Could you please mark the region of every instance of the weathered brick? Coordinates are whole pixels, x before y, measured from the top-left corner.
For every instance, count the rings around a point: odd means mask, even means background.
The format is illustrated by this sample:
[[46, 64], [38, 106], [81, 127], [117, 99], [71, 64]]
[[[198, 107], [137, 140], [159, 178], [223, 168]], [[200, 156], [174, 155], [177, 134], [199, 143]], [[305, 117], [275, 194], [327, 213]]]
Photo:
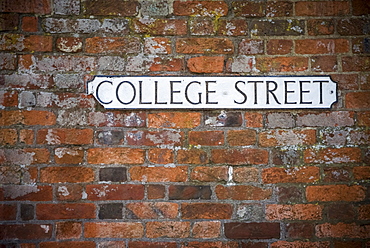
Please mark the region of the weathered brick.
[[7, 204], [0, 204], [0, 219], [1, 221], [10, 220], [16, 220], [16, 218], [17, 210], [16, 205], [12, 204], [13, 205]]
[[164, 185], [148, 185], [147, 188], [147, 195], [148, 199], [164, 199], [165, 197], [166, 190]]
[[183, 58], [162, 57], [156, 57], [151, 65], [150, 64], [149, 70], [154, 72], [163, 71], [182, 71], [185, 63]]
[[315, 57], [311, 57], [311, 70], [317, 72], [331, 72], [336, 71], [338, 70], [338, 66], [337, 59], [335, 56], [313, 56]]
[[293, 14], [293, 3], [289, 1], [268, 1], [266, 7], [266, 16], [269, 17], [277, 17], [292, 16]]
[[234, 165], [249, 164], [267, 164], [268, 160], [268, 151], [261, 149], [246, 148], [242, 149], [216, 149], [212, 150], [212, 162], [215, 163], [226, 163]]
[[126, 148], [123, 147], [119, 148], [92, 148], [88, 149], [87, 154], [87, 159], [88, 163], [93, 164], [142, 164], [144, 161], [144, 150], [136, 148]]
[[83, 248], [81, 247], [88, 248], [93, 248], [96, 246], [95, 242], [91, 241], [70, 241], [60, 242], [50, 241], [48, 242], [41, 242], [40, 244], [40, 248]]
[[129, 218], [140, 219], [172, 219], [177, 218], [178, 212], [178, 207], [179, 207], [177, 203], [165, 202], [140, 202], [138, 203], [130, 203], [126, 204], [126, 209], [129, 211], [128, 216]]
[[94, 201], [117, 200], [142, 200], [144, 197], [144, 185], [124, 184], [100, 184], [98, 185], [87, 185], [86, 188], [87, 199]]
[[82, 230], [82, 222], [68, 221], [66, 222], [57, 222], [56, 225], [56, 236], [58, 240], [74, 239], [78, 239], [81, 238]]
[[316, 130], [312, 129], [306, 129], [302, 130], [296, 129], [291, 130], [275, 130], [263, 132], [259, 133], [259, 142], [260, 146], [264, 147], [289, 146], [299, 146], [312, 145], [316, 143]]
[[54, 1], [54, 7], [53, 5], [54, 12], [55, 14], [60, 15], [79, 15], [80, 13], [80, 1], [72, 0], [56, 0], [58, 1]]
[[335, 163], [359, 163], [361, 160], [361, 150], [358, 148], [346, 147], [342, 147], [344, 148], [332, 148], [312, 149], [308, 149], [304, 151], [304, 162], [307, 163], [319, 164], [320, 163], [330, 164]]
[[219, 73], [223, 72], [225, 57], [221, 56], [198, 56], [200, 57], [195, 57], [188, 59], [187, 64], [188, 69], [192, 72], [197, 73]]
[[42, 129], [38, 131], [37, 136], [37, 144], [47, 144], [51, 145], [60, 144], [73, 144], [78, 145], [87, 144], [91, 144], [93, 139], [93, 130], [91, 129]]
[[306, 196], [308, 201], [349, 201], [347, 202], [354, 201], [362, 201], [365, 197], [365, 189], [363, 186], [355, 185], [351, 186], [345, 185], [317, 185], [315, 186], [308, 186], [306, 189]]
[[295, 6], [295, 14], [298, 16], [341, 16], [349, 14], [350, 9], [349, 2], [346, 1], [337, 3], [332, 1], [321, 1], [313, 2], [304, 1], [297, 3]]
[[221, 111], [213, 112], [214, 111], [205, 114], [205, 116], [204, 125], [212, 127], [239, 127], [243, 125], [243, 121], [242, 114], [241, 112], [227, 111]]
[[246, 127], [263, 127], [263, 115], [261, 113], [253, 112], [246, 112], [244, 118], [245, 116]]
[[218, 16], [226, 16], [228, 13], [228, 8], [227, 4], [223, 1], [174, 1], [173, 5], [174, 13], [175, 15], [182, 16], [208, 16], [213, 17]]
[[190, 34], [193, 35], [214, 35], [216, 31], [216, 24], [212, 18], [196, 17], [195, 17], [191, 19], [189, 23], [190, 30]]
[[87, 238], [139, 238], [143, 237], [144, 231], [143, 224], [136, 222], [87, 222], [83, 224], [85, 225], [85, 229], [84, 236]]
[[[0, 90], [0, 107], [13, 107], [18, 106], [18, 95], [19, 95], [17, 91], [4, 91]], [[4, 113], [2, 110], [1, 113]], [[1, 120], [1, 116], [0, 118]]]
[[126, 246], [126, 242], [124, 241], [102, 241], [104, 242], [99, 242], [98, 247], [101, 248], [106, 248], [110, 247], [114, 246], [112, 247], [122, 248]]
[[328, 248], [330, 247], [330, 243], [327, 241], [319, 241], [315, 242], [311, 241], [293, 241], [289, 242], [280, 240], [282, 241], [277, 241], [271, 244], [271, 248], [294, 248]]
[[3, 165], [6, 164], [23, 165], [38, 164], [42, 164], [49, 163], [49, 160], [50, 154], [48, 150], [44, 148], [27, 148], [23, 149], [8, 149], [0, 150], [0, 161]]
[[70, 184], [66, 185], [60, 185], [57, 187], [56, 196], [57, 200], [60, 201], [77, 201], [83, 199], [83, 195], [84, 189], [82, 185], [78, 184]]
[[352, 57], [343, 57], [342, 59], [342, 63], [343, 71], [347, 72], [360, 71], [369, 71], [370, 69], [370, 58], [367, 56], [354, 56]]
[[105, 15], [120, 16], [136, 16], [138, 13], [140, 4], [136, 1], [122, 1], [116, 0], [108, 2], [104, 2], [96, 0], [89, 0], [84, 2], [85, 12], [85, 14], [90, 15], [100, 15], [107, 16]]
[[222, 19], [222, 18], [218, 20], [218, 28], [217, 33], [218, 35], [235, 36], [243, 36], [248, 35], [248, 24], [246, 20], [244, 19]]
[[126, 138], [128, 145], [147, 146], [166, 145], [179, 146], [183, 144], [184, 134], [181, 132], [169, 130], [163, 130], [161, 131], [137, 131], [127, 132], [126, 134]]
[[78, 148], [68, 148], [63, 147], [59, 148], [56, 148], [54, 153], [55, 153], [54, 159], [57, 164], [79, 164], [83, 162], [84, 152], [82, 149]]
[[282, 186], [277, 188], [277, 192], [278, 200], [279, 202], [290, 203], [288, 204], [296, 202], [301, 203], [304, 198], [304, 189], [298, 187], [292, 186]]
[[202, 186], [182, 185], [170, 185], [169, 188], [169, 200], [181, 200], [202, 199], [211, 199], [212, 192], [209, 186]]
[[7, 12], [28, 13], [38, 14], [42, 15], [47, 14], [51, 14], [51, 5], [50, 0], [33, 0], [27, 1], [17, 0], [13, 1], [9, 0], [4, 0], [0, 8], [0, 12]]
[[176, 44], [176, 50], [178, 53], [191, 54], [232, 54], [234, 50], [233, 44], [231, 40], [226, 38], [178, 38]]
[[89, 125], [93, 126], [104, 127], [108, 126], [109, 127], [143, 127], [146, 125], [145, 121], [146, 117], [146, 113], [144, 112], [131, 112], [125, 113], [121, 111], [113, 111], [111, 112], [90, 112], [89, 115]]
[[286, 148], [278, 149], [273, 149], [271, 153], [272, 161], [273, 164], [278, 165], [294, 164], [298, 164], [302, 162], [300, 162], [300, 157], [302, 156], [302, 152], [301, 151], [297, 151], [293, 146], [291, 149], [284, 149]]
[[182, 149], [177, 151], [177, 162], [181, 164], [206, 164], [210, 161], [209, 160], [207, 153], [203, 150], [199, 149]]
[[309, 239], [314, 237], [314, 224], [306, 222], [297, 222], [293, 223], [287, 223], [285, 229], [286, 227], [286, 237], [288, 238], [299, 239], [304, 238]]
[[190, 236], [190, 222], [181, 222], [169, 221], [166, 221], [162, 222], [148, 222], [146, 225], [146, 236], [149, 238], [186, 238]]
[[358, 112], [358, 125], [361, 126], [370, 126], [370, 112]]
[[153, 128], [194, 128], [200, 125], [201, 117], [201, 113], [197, 112], [165, 112], [161, 113], [158, 113], [148, 114], [148, 127]]
[[220, 235], [221, 222], [217, 221], [203, 221], [201, 222], [195, 222], [192, 228], [192, 237], [194, 238], [209, 239], [214, 238], [218, 238]]
[[158, 0], [160, 1], [155, 0], [153, 1], [147, 1], [141, 2], [140, 11], [143, 16], [167, 16], [169, 15], [172, 2], [171, 3], [164, 0]]
[[17, 139], [18, 135], [17, 134], [17, 130], [13, 129], [0, 129], [0, 145], [4, 146], [9, 145], [15, 145], [17, 143]]
[[85, 42], [86, 42], [85, 47], [85, 52], [89, 53], [100, 54], [113, 54], [122, 55], [136, 53], [140, 51], [141, 46], [139, 40], [136, 38], [114, 37], [95, 37], [91, 38], [87, 38]]
[[370, 30], [369, 32], [368, 26], [370, 23], [370, 21], [367, 19], [352, 18], [346, 19], [348, 18], [344, 18], [337, 21], [337, 30], [340, 35], [345, 36], [361, 35], [365, 35], [369, 34]]
[[269, 220], [321, 220], [323, 216], [323, 206], [312, 204], [304, 204], [286, 205], [270, 204], [266, 206], [266, 219]]
[[139, 241], [130, 241], [128, 244], [130, 248], [167, 248], [177, 248], [177, 246], [176, 242], [157, 242]]
[[356, 38], [352, 39], [352, 52], [356, 54], [366, 54], [370, 53], [370, 43], [368, 38]]
[[260, 187], [248, 185], [241, 185], [229, 186], [217, 185], [215, 191], [218, 198], [224, 200], [224, 199], [239, 200], [263, 200], [268, 199], [270, 198], [272, 194], [272, 190], [268, 188], [265, 189]]
[[31, 240], [50, 239], [52, 235], [53, 231], [53, 226], [49, 224], [4, 224], [0, 225], [0, 239], [3, 240]]
[[232, 3], [232, 5], [235, 16], [248, 17], [261, 17], [265, 16], [266, 10], [266, 3], [264, 2], [244, 2], [236, 1]]
[[327, 223], [323, 223], [325, 224], [320, 224], [315, 227], [316, 236], [320, 238], [360, 238], [365, 239], [370, 237], [370, 226], [368, 225], [358, 225], [354, 223], [339, 223], [335, 224]]
[[276, 112], [278, 113], [268, 113], [267, 116], [267, 121], [266, 126], [269, 128], [291, 128], [295, 126], [295, 123], [294, 118], [291, 113], [280, 112], [282, 113]]
[[136, 19], [133, 20], [133, 29], [136, 33], [140, 34], [161, 35], [186, 35], [187, 31], [187, 24], [186, 20], [180, 19], [157, 19], [145, 17], [144, 18]]
[[160, 164], [166, 164], [173, 163], [174, 161], [174, 155], [171, 149], [165, 149], [157, 148], [153, 148], [148, 151], [148, 159], [151, 163]]
[[34, 51], [41, 52], [48, 52], [52, 51], [52, 37], [50, 36], [32, 35], [26, 36], [19, 34], [6, 33], [1, 35], [0, 36], [0, 40], [2, 41], [0, 44], [0, 50], [5, 51], [15, 51], [36, 52]]
[[283, 55], [288, 54], [292, 52], [293, 45], [293, 41], [289, 40], [275, 39], [269, 39], [267, 43], [267, 51], [266, 51], [268, 55]]
[[263, 54], [264, 52], [264, 42], [263, 40], [251, 39], [243, 39], [239, 44], [239, 54], [248, 55], [252, 55]]
[[263, 169], [262, 174], [262, 178], [264, 183], [304, 183], [315, 182], [320, 179], [320, 171], [319, 167], [301, 167], [287, 168], [274, 167], [270, 168]]
[[9, 53], [0, 53], [0, 69], [3, 70], [15, 70], [16, 68], [17, 59], [16, 55]]
[[273, 20], [275, 21], [267, 20], [252, 20], [252, 21], [250, 25], [251, 31], [250, 31], [252, 36], [296, 36], [303, 35], [305, 32], [305, 25], [304, 21], [295, 19], [290, 19], [286, 20]]
[[18, 29], [19, 19], [19, 15], [16, 13], [1, 13], [0, 16], [0, 30], [3, 31], [13, 31]]
[[296, 40], [295, 43], [295, 52], [299, 54], [332, 54], [345, 53], [349, 51], [349, 41], [346, 39], [307, 39], [303, 40]]
[[330, 19], [309, 19], [307, 22], [307, 24], [308, 34], [313, 36], [324, 35], [329, 35], [334, 33], [334, 24], [335, 24], [334, 20]]
[[192, 180], [204, 182], [218, 182], [227, 181], [228, 177], [228, 168], [225, 166], [214, 166], [210, 167], [206, 166], [198, 166], [193, 169], [190, 176]]
[[308, 58], [302, 57], [262, 57], [256, 59], [256, 68], [262, 72], [291, 72], [306, 71], [308, 68]]
[[143, 167], [138, 166], [130, 168], [129, 172], [131, 176], [131, 180], [135, 181], [148, 182], [185, 182], [187, 179], [188, 175], [186, 166], [166, 167]]
[[313, 113], [302, 113], [297, 115], [297, 119], [296, 122], [297, 126], [312, 127], [333, 127], [350, 126], [354, 125], [354, 114], [353, 112], [341, 111], [331, 111], [333, 112]]
[[257, 134], [255, 130], [251, 129], [247, 129], [245, 130], [231, 130], [227, 131], [227, 141], [229, 145], [234, 146], [241, 146], [254, 145], [256, 142], [257, 138]]
[[227, 72], [240, 72], [238, 73], [247, 72], [252, 72], [256, 71], [256, 63], [255, 58], [256, 57], [252, 56], [241, 55], [233, 58], [229, 58], [226, 63], [226, 68]]
[[324, 172], [323, 181], [326, 182], [343, 182], [350, 181], [350, 177], [351, 169], [347, 168], [349, 167], [340, 168], [334, 167], [330, 167], [328, 168], [324, 168]]
[[237, 242], [230, 242], [216, 241], [205, 241], [201, 242], [197, 241], [193, 241], [189, 242], [184, 242], [181, 246], [181, 248], [237, 248], [239, 247]]
[[[264, 212], [265, 212], [264, 208], [265, 207], [258, 203], [240, 203], [242, 204], [238, 204], [236, 210], [236, 216], [239, 220], [250, 221], [261, 221], [265, 220], [265, 216]], [[259, 247], [258, 245], [257, 248]]]
[[64, 52], [74, 53], [82, 51], [83, 41], [81, 38], [73, 37], [59, 37], [56, 42], [57, 42], [56, 46], [59, 51]]
[[182, 203], [181, 205], [182, 217], [184, 219], [230, 219], [232, 215], [233, 209], [232, 211], [232, 207], [230, 204], [218, 203]]
[[[53, 84], [51, 75], [28, 74], [27, 74], [14, 74], [10, 75], [0, 75], [0, 84], [5, 85], [14, 89], [17, 88], [21, 89], [25, 89], [26, 88], [30, 90], [33, 89], [38, 89], [50, 87]], [[17, 66], [21, 67], [22, 65], [20, 64]]]
[[147, 54], [171, 54], [172, 50], [171, 45], [171, 41], [169, 38], [159, 37], [149, 37], [144, 40], [144, 52]]
[[36, 213], [37, 219], [42, 220], [47, 220], [68, 219], [88, 219], [95, 218], [95, 204], [91, 203], [67, 203], [63, 204], [62, 203], [58, 204], [37, 204], [36, 209]]
[[188, 133], [189, 143], [190, 145], [194, 145], [211, 146], [216, 146], [223, 145], [224, 143], [224, 132], [222, 131], [191, 131]]
[[260, 178], [258, 169], [253, 167], [234, 167], [233, 170], [233, 181], [241, 183], [252, 182], [258, 182]]
[[265, 239], [280, 238], [280, 223], [269, 223], [267, 222], [251, 223], [231, 222], [229, 223], [225, 223], [224, 225], [225, 237], [232, 239]]
[[78, 166], [80, 167], [50, 167], [42, 168], [40, 171], [40, 182], [47, 183], [65, 183], [67, 182], [71, 183], [92, 182], [94, 179], [94, 172], [91, 168]]

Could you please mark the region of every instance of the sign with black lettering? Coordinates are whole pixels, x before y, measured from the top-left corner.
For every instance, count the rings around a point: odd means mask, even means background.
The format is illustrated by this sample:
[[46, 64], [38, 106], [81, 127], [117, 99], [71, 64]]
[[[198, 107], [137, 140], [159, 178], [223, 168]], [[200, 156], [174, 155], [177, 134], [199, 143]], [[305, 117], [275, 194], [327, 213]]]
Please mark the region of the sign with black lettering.
[[94, 95], [98, 102], [108, 109], [189, 109], [193, 108], [200, 109], [289, 109], [312, 108], [330, 108], [337, 100], [337, 84], [328, 76], [264, 76], [206, 77], [146, 76], [96, 76], [87, 85], [87, 92]]

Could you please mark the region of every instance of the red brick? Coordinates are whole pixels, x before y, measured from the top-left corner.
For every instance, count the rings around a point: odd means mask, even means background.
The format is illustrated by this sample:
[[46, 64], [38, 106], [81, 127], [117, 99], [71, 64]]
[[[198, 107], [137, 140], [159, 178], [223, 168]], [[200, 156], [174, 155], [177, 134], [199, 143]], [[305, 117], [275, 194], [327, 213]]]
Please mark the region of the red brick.
[[346, 182], [350, 181], [350, 177], [351, 169], [346, 167], [342, 168], [332, 167], [328, 167], [330, 168], [324, 168], [324, 174], [323, 181], [326, 182]]
[[170, 58], [172, 57], [166, 58], [160, 57], [156, 57], [155, 59], [154, 57], [154, 62], [151, 64], [149, 70], [153, 72], [168, 71], [182, 71], [184, 67], [184, 59], [182, 58]]
[[130, 215], [132, 214], [133, 218], [136, 219], [172, 219], [177, 218], [178, 212], [178, 204], [169, 202], [138, 202], [136, 203], [130, 203], [126, 204], [126, 206], [127, 210], [131, 211]]
[[196, 57], [190, 58], [187, 62], [187, 66], [190, 71], [196, 73], [219, 73], [223, 72], [225, 58], [222, 56], [216, 56], [212, 57], [208, 56], [199, 56], [201, 57]]
[[60, 185], [58, 186], [56, 196], [58, 201], [77, 201], [82, 199], [84, 190], [83, 186], [79, 184], [71, 184], [67, 185]]
[[312, 149], [308, 149], [304, 151], [304, 162], [307, 163], [320, 164], [324, 163], [328, 164], [337, 163], [357, 163], [361, 161], [361, 151], [359, 148], [351, 147], [345, 147], [341, 148], [332, 148]]
[[267, 43], [267, 54], [272, 55], [283, 55], [288, 54], [292, 52], [293, 45], [293, 41], [291, 40], [272, 39], [269, 39]]
[[96, 218], [95, 213], [96, 209], [95, 204], [91, 203], [66, 203], [64, 204], [37, 204], [36, 211], [37, 219], [42, 220], [47, 220], [68, 219], [87, 219]]
[[183, 144], [183, 140], [184, 134], [181, 132], [169, 130], [162, 130], [160, 131], [137, 131], [127, 132], [126, 135], [127, 144], [129, 145], [142, 146], [152, 146], [163, 145], [180, 146]]
[[183, 203], [182, 205], [181, 203], [182, 218], [185, 219], [230, 219], [232, 215], [233, 209], [232, 211], [232, 207], [230, 204], [216, 203]]
[[[16, 91], [0, 91], [0, 106], [9, 107], [14, 107], [18, 106], [18, 92]], [[7, 68], [2, 68], [0, 64], [0, 69], [5, 69]], [[16, 61], [14, 61], [14, 67], [15, 69], [15, 65]], [[2, 58], [3, 62], [6, 59]]]
[[166, 164], [173, 163], [174, 161], [174, 155], [171, 149], [165, 149], [157, 148], [153, 148], [148, 151], [148, 158], [151, 163], [158, 164]]
[[192, 228], [192, 237], [194, 238], [207, 239], [216, 238], [220, 237], [220, 234], [221, 222], [217, 221], [203, 221], [201, 222], [195, 222]]
[[161, 19], [145, 18], [142, 18], [138, 19], [134, 19], [133, 22], [133, 29], [136, 33], [140, 34], [159, 35], [186, 35], [187, 33], [187, 24], [186, 20], [180, 19]]
[[369, 220], [370, 218], [370, 205], [368, 204], [366, 205], [360, 205], [358, 208], [358, 212], [359, 214], [358, 219], [363, 220]]
[[17, 143], [17, 139], [18, 135], [17, 134], [17, 130], [13, 129], [0, 129], [0, 145], [4, 146], [7, 145], [15, 145]]
[[192, 180], [204, 182], [218, 182], [227, 181], [228, 177], [228, 168], [225, 166], [214, 166], [210, 167], [206, 166], [198, 166], [193, 169], [190, 176]]
[[0, 219], [1, 221], [12, 220], [16, 220], [17, 208], [17, 206], [16, 205], [4, 204], [0, 204]]
[[313, 36], [324, 35], [329, 35], [334, 33], [334, 20], [330, 19], [329, 20], [325, 19], [311, 19], [307, 21], [308, 34]]
[[3, 224], [1, 225], [0, 226], [0, 240], [31, 240], [50, 239], [52, 236], [53, 230], [53, 226], [49, 224], [11, 224], [9, 225]]
[[245, 130], [228, 130], [227, 133], [227, 141], [229, 145], [234, 146], [243, 146], [252, 145], [256, 144], [257, 136], [257, 134], [255, 130], [251, 129], [247, 129]]
[[306, 71], [308, 68], [308, 58], [302, 57], [262, 57], [256, 59], [257, 63], [256, 65], [257, 69], [261, 71], [262, 72], [291, 72]]
[[347, 202], [356, 201], [362, 201], [365, 197], [365, 191], [364, 187], [357, 185], [350, 186], [344, 185], [318, 185], [314, 186], [308, 186], [306, 189], [306, 197], [309, 202], [312, 201], [349, 201]]
[[113, 37], [94, 37], [92, 38], [87, 38], [85, 46], [85, 52], [89, 53], [100, 54], [117, 54], [119, 55], [136, 53], [140, 52], [140, 41], [136, 38]]
[[92, 182], [94, 179], [94, 172], [92, 168], [77, 166], [79, 167], [49, 167], [41, 168], [40, 173], [40, 182], [47, 183], [73, 183]]
[[315, 241], [317, 242], [309, 241], [294, 241], [290, 242], [286, 241], [277, 241], [271, 244], [271, 248], [328, 248], [330, 247], [330, 243], [327, 241]]
[[20, 16], [16, 13], [1, 13], [0, 16], [0, 24], [1, 22], [0, 29], [2, 31], [13, 31], [18, 29], [19, 17]]
[[88, 15], [100, 15], [107, 16], [105, 15], [118, 16], [124, 16], [122, 17], [129, 16], [136, 16], [138, 13], [139, 9], [139, 5], [138, 1], [128, 1], [130, 2], [115, 0], [107, 2], [94, 0], [87, 0], [89, 1], [85, 1], [85, 13]]
[[266, 3], [264, 2], [233, 2], [233, 4], [232, 4], [235, 15], [235, 16], [250, 17], [261, 17], [265, 16], [266, 8]]
[[234, 48], [233, 44], [231, 40], [226, 38], [178, 38], [176, 44], [176, 50], [178, 53], [191, 54], [231, 54], [234, 52]]
[[56, 148], [54, 152], [55, 153], [54, 160], [57, 164], [79, 164], [83, 162], [84, 155], [84, 151], [80, 148], [75, 148], [59, 147], [61, 148]]
[[358, 125], [361, 126], [370, 126], [370, 112], [358, 112]]
[[193, 35], [214, 35], [216, 31], [216, 25], [217, 25], [212, 18], [196, 17], [194, 18], [192, 18], [189, 25], [190, 27], [190, 34]]
[[123, 148], [92, 148], [88, 149], [87, 159], [88, 163], [93, 164], [142, 164], [144, 161], [144, 150], [140, 149], [131, 148], [127, 148], [121, 147]]
[[59, 50], [57, 51], [74, 53], [77, 52], [81, 52], [82, 50], [83, 42], [82, 38], [72, 37], [59, 37], [56, 42], [56, 48]]
[[329, 1], [321, 1], [313, 2], [304, 1], [296, 3], [295, 8], [295, 14], [298, 16], [341, 16], [349, 14], [350, 9], [349, 2], [345, 1], [341, 2]]
[[338, 65], [336, 56], [313, 56], [315, 57], [311, 57], [311, 70], [317, 72], [331, 72], [338, 71]]
[[26, 32], [37, 32], [38, 30], [38, 18], [34, 16], [24, 16], [22, 19], [22, 30]]
[[43, 15], [46, 14], [51, 14], [51, 5], [50, 0], [31, 0], [27, 1], [17, 0], [4, 0], [1, 5], [0, 12], [10, 12], [27, 13], [31, 13]]
[[370, 91], [363, 91], [361, 92], [350, 92], [345, 95], [345, 102], [346, 108], [355, 109], [369, 109], [370, 107]]
[[165, 197], [165, 186], [163, 185], [148, 185], [147, 188], [147, 195], [148, 199], [164, 199]]
[[206, 151], [199, 149], [182, 149], [177, 151], [177, 162], [180, 164], [207, 164], [209, 161], [208, 156]]
[[280, 223], [270, 223], [266, 222], [252, 223], [231, 222], [224, 224], [225, 236], [230, 239], [270, 239], [275, 238], [280, 239]]
[[[213, 241], [202, 242], [196, 241], [192, 241], [190, 242], [184, 242], [181, 246], [181, 248], [238, 248], [239, 246], [237, 242], [231, 242]], [[258, 248], [257, 246], [256, 248]]]
[[345, 53], [349, 51], [349, 41], [346, 39], [308, 39], [304, 40], [296, 40], [295, 42], [296, 46], [295, 49], [296, 53], [301, 54], [330, 54]]
[[37, 144], [47, 144], [51, 145], [60, 144], [72, 144], [76, 145], [91, 144], [93, 140], [93, 130], [91, 129], [39, 129], [37, 135]]
[[354, 223], [339, 223], [335, 224], [327, 223], [323, 223], [325, 224], [320, 224], [316, 226], [315, 231], [316, 229], [316, 236], [319, 238], [360, 238], [365, 239], [370, 237], [370, 225], [358, 225]]
[[336, 75], [331, 75], [332, 80], [338, 83], [338, 89], [345, 90], [358, 90], [359, 88], [358, 76], [355, 74], [334, 74]]
[[185, 182], [187, 179], [188, 175], [186, 166], [166, 167], [151, 167], [138, 166], [130, 168], [129, 172], [131, 176], [131, 180], [135, 181], [148, 182]]
[[89, 125], [93, 126], [104, 127], [108, 126], [109, 127], [144, 127], [145, 125], [146, 113], [142, 112], [131, 112], [125, 113], [121, 111], [111, 111], [109, 112], [90, 112], [89, 115]]
[[234, 165], [249, 164], [267, 164], [268, 162], [268, 151], [261, 149], [246, 148], [244, 149], [216, 149], [212, 150], [212, 162], [215, 163], [225, 163]]
[[263, 40], [251, 39], [243, 39], [239, 44], [239, 54], [246, 55], [250, 55], [263, 54], [264, 52], [264, 42]]
[[68, 221], [70, 222], [57, 222], [56, 225], [56, 237], [58, 240], [73, 239], [77, 239], [81, 238], [82, 232], [82, 223], [80, 222]]
[[230, 19], [232, 20], [226, 19], [219, 19], [218, 26], [217, 34], [219, 35], [232, 36], [243, 36], [248, 35], [248, 24], [246, 20], [244, 19]]
[[215, 191], [218, 198], [223, 200], [227, 199], [236, 200], [265, 200], [270, 198], [272, 194], [272, 190], [268, 188], [266, 189], [255, 186], [247, 185], [241, 185], [229, 186], [217, 185]]
[[142, 238], [144, 233], [144, 229], [142, 223], [132, 222], [88, 222], [84, 224], [85, 226], [85, 230], [84, 234], [85, 238]]
[[223, 1], [174, 1], [173, 5], [174, 13], [175, 15], [182, 16], [209, 16], [213, 17], [226, 16], [228, 13], [228, 8], [227, 4]]
[[293, 14], [293, 3], [289, 1], [269, 1], [267, 2], [266, 11], [266, 16], [269, 17], [277, 17], [292, 16]]
[[279, 146], [289, 146], [300, 145], [298, 146], [307, 145], [312, 145], [316, 143], [316, 130], [312, 129], [306, 129], [302, 130], [298, 129], [292, 130], [273, 130], [265, 132], [261, 132], [259, 135], [259, 142], [260, 146], [264, 147]]
[[148, 37], [150, 38], [146, 38], [144, 42], [144, 52], [147, 54], [171, 54], [172, 52], [171, 41], [169, 38], [159, 37]]
[[264, 183], [275, 183], [273, 184], [280, 183], [304, 183], [315, 182], [319, 181], [320, 177], [320, 167], [301, 167], [287, 168], [275, 167], [263, 169], [262, 176]]
[[189, 237], [190, 233], [190, 222], [181, 222], [169, 221], [165, 221], [163, 222], [148, 222], [146, 225], [146, 236], [149, 238], [185, 238]]
[[23, 116], [24, 118], [23, 123], [26, 125], [40, 125], [44, 126], [53, 125], [56, 123], [56, 117], [54, 113], [49, 111], [41, 111], [35, 110], [31, 110], [29, 111], [22, 111]]
[[266, 219], [271, 221], [272, 220], [321, 220], [322, 218], [323, 206], [312, 204], [305, 204], [285, 205], [271, 204], [266, 206]]
[[52, 187], [50, 186], [43, 186], [23, 185], [5, 185], [7, 186], [2, 186], [2, 188], [0, 188], [0, 198], [1, 200], [10, 201], [51, 201], [53, 197], [52, 196]]
[[30, 145], [32, 145], [34, 141], [34, 130], [24, 129], [23, 129], [19, 131], [19, 142], [23, 144]]
[[201, 118], [201, 114], [197, 112], [176, 112], [168, 113], [162, 112], [164, 113], [158, 113], [148, 114], [148, 127], [151, 128], [194, 128], [200, 125]]
[[355, 248], [361, 248], [362, 246], [362, 242], [360, 241], [336, 241], [335, 240], [333, 248], [334, 247], [335, 248], [344, 248], [348, 247]]
[[353, 175], [356, 180], [366, 180], [370, 179], [370, 166], [358, 166], [353, 168]]
[[36, 52], [34, 51], [41, 52], [51, 52], [52, 50], [52, 43], [53, 41], [51, 36], [44, 36], [36, 35], [32, 35], [24, 38], [23, 45], [24, 46], [23, 51]]
[[304, 35], [306, 29], [304, 20], [294, 19], [280, 19], [282, 20], [276, 19], [272, 20], [267, 18], [262, 20], [258, 19], [255, 19], [251, 21], [250, 27], [252, 27], [251, 34], [254, 36], [299, 36]]
[[130, 241], [128, 245], [128, 247], [133, 248], [177, 248], [177, 244], [174, 242], [155, 242], [137, 241]]
[[74, 241], [56, 242], [51, 241], [49, 242], [41, 242], [40, 244], [40, 248], [95, 248], [96, 246], [95, 242], [91, 241]]
[[242, 183], [251, 182], [257, 182], [260, 180], [259, 171], [257, 168], [251, 167], [234, 167], [233, 170], [233, 180], [236, 182]]
[[364, 71], [365, 72], [370, 70], [370, 57], [366, 56], [354, 56], [352, 57], [343, 57], [342, 59], [342, 63], [343, 71], [346, 72]]
[[222, 131], [190, 131], [188, 135], [189, 139], [189, 144], [192, 145], [212, 146], [216, 146], [223, 145], [224, 143], [224, 132]]
[[263, 115], [259, 113], [253, 112], [246, 112], [245, 115], [246, 127], [263, 127]]
[[110, 185], [106, 184], [100, 184], [98, 185], [87, 185], [86, 187], [87, 199], [93, 201], [117, 200], [142, 200], [144, 197], [144, 185], [124, 184], [120, 184], [118, 185], [114, 184]]

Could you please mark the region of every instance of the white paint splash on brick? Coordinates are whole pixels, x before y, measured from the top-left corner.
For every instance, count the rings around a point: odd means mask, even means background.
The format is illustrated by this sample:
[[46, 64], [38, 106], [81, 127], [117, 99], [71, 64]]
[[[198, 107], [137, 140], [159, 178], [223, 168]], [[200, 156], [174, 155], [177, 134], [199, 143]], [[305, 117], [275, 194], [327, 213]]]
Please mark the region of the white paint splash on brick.
[[70, 194], [66, 186], [59, 186], [58, 189], [58, 193], [63, 196], [67, 196], [70, 195]]

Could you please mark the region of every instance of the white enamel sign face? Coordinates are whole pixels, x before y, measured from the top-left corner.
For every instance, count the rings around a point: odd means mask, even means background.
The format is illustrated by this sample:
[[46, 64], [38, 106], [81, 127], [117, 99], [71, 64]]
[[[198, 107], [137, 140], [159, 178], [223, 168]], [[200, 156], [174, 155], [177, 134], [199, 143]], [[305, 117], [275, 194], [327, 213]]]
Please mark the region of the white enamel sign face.
[[235, 77], [153, 77], [139, 76], [135, 77], [115, 76], [97, 76], [87, 84], [88, 94], [92, 94], [106, 109], [189, 109], [193, 108], [200, 109], [290, 109], [315, 108], [330, 108], [337, 100], [337, 86], [329, 76], [305, 76], [245, 77], [241, 76]]

